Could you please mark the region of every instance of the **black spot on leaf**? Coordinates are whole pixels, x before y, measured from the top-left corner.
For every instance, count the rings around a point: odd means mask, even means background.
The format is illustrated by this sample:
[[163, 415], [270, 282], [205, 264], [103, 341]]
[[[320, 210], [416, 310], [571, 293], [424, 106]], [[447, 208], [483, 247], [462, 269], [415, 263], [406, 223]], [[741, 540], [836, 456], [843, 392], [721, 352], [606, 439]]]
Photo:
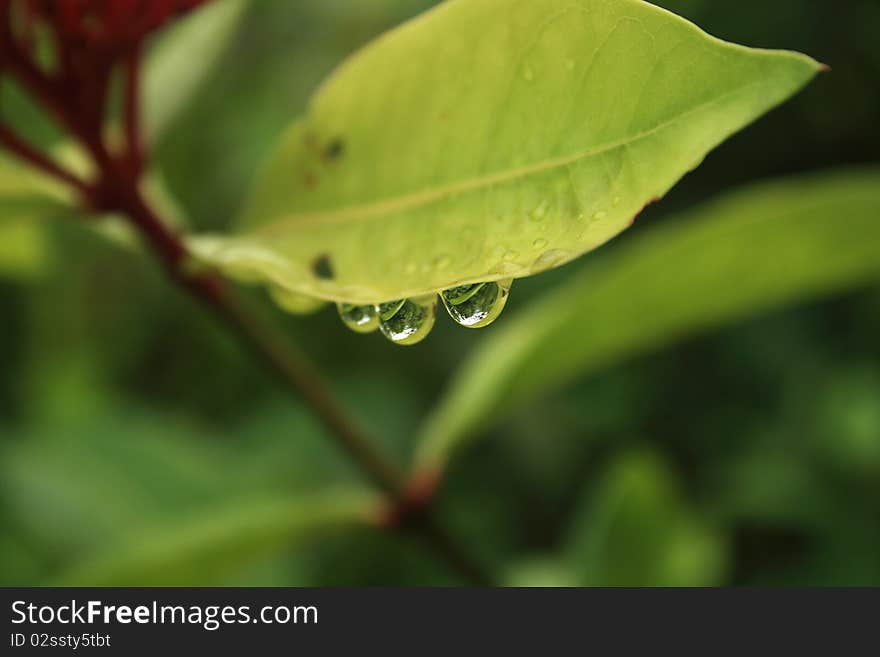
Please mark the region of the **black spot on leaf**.
[[312, 271], [317, 278], [327, 280], [334, 278], [334, 273], [330, 257], [328, 254], [323, 254], [314, 259], [312, 266]]
[[345, 150], [345, 143], [341, 138], [337, 138], [330, 141], [326, 146], [324, 150], [324, 155], [327, 160], [332, 161], [336, 160], [344, 154]]

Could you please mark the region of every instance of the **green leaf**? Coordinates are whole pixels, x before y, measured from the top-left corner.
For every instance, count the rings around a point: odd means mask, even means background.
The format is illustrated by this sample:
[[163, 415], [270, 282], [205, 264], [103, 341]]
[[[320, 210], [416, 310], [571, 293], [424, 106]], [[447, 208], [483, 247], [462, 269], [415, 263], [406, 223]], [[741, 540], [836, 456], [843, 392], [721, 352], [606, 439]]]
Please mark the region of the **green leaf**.
[[52, 179], [35, 171], [35, 170], [0, 150], [0, 220], [17, 215], [39, 213], [53, 210], [66, 204], [71, 204], [75, 197], [64, 187]]
[[0, 218], [0, 279], [5, 278], [17, 280], [28, 280], [44, 272], [49, 258], [50, 247], [43, 226], [34, 222], [31, 217], [17, 217], [13, 219]]
[[527, 276], [570, 260], [602, 244], [629, 226], [634, 215], [649, 201], [661, 196], [718, 143], [797, 91], [821, 68], [813, 59], [791, 52], [749, 49], [714, 39], [679, 17], [642, 1], [570, 0], [450, 0], [384, 36], [345, 62], [312, 99], [306, 115], [292, 126], [258, 182], [239, 236], [195, 239], [192, 245], [204, 258], [244, 279], [259, 280], [322, 298], [362, 303], [417, 296], [461, 284]]
[[30, 279], [44, 271], [48, 260], [49, 246], [44, 227], [38, 220], [42, 217], [60, 212], [68, 200], [64, 191], [51, 180], [35, 172], [0, 152], [0, 277], [16, 279]]
[[575, 573], [580, 585], [617, 586], [706, 586], [722, 584], [727, 564], [727, 547], [720, 533], [707, 525], [682, 497], [675, 474], [668, 464], [652, 453], [634, 452], [626, 455], [611, 467], [595, 492], [587, 497], [574, 522], [565, 548], [569, 569]]
[[535, 557], [514, 563], [508, 570], [503, 580], [505, 586], [516, 587], [570, 587], [579, 585], [577, 579], [570, 571], [569, 566], [564, 560], [552, 554], [552, 556]]
[[151, 52], [145, 70], [143, 83], [144, 123], [143, 129], [147, 143], [156, 143], [179, 113], [183, 110], [213, 69], [221, 53], [232, 37], [239, 20], [250, 0], [216, 0], [169, 28], [162, 36]]
[[223, 583], [242, 569], [258, 560], [281, 552], [293, 543], [352, 526], [362, 526], [370, 521], [375, 501], [370, 494], [357, 492], [306, 497], [301, 496], [254, 500], [206, 508], [197, 515], [146, 530], [119, 544], [106, 545], [100, 553], [86, 559], [55, 582], [62, 585], [115, 586], [165, 586], [204, 585]]
[[880, 169], [869, 168], [807, 176], [756, 185], [711, 203], [619, 247], [493, 333], [469, 359], [422, 430], [421, 460], [443, 462], [451, 450], [484, 428], [506, 410], [526, 404], [577, 377], [591, 374], [620, 360], [695, 333], [787, 303], [844, 289], [880, 278]]

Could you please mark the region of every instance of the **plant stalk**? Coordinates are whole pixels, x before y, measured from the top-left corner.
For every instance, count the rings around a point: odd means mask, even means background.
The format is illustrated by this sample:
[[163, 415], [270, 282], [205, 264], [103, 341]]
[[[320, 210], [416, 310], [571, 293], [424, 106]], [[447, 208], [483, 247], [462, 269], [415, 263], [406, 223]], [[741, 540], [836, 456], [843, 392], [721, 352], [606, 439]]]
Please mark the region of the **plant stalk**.
[[[174, 281], [217, 315], [243, 345], [265, 362], [287, 387], [301, 395], [335, 441], [369, 479], [386, 494], [389, 503], [383, 514], [384, 526], [416, 534], [465, 581], [478, 586], [490, 585], [491, 578], [466, 555], [438, 523], [431, 506], [437, 486], [419, 487], [402, 475], [394, 463], [376, 448], [331, 391], [307, 356], [236, 294], [234, 287], [217, 273], [199, 270], [183, 239], [166, 225], [142, 194], [139, 183], [144, 157], [139, 124], [139, 44], [123, 62], [125, 153], [110, 153], [101, 134], [101, 110], [110, 69], [102, 68], [90, 95], [86, 95], [81, 106], [67, 102], [71, 90], [63, 77], [51, 77], [13, 46], [8, 34], [0, 34], [0, 64], [90, 153], [98, 172], [94, 181], [82, 181], [27, 143], [6, 126], [0, 123], [0, 145], [27, 163], [73, 188], [92, 212], [116, 212], [126, 216]], [[0, 29], [8, 30], [8, 23], [0, 22]]]

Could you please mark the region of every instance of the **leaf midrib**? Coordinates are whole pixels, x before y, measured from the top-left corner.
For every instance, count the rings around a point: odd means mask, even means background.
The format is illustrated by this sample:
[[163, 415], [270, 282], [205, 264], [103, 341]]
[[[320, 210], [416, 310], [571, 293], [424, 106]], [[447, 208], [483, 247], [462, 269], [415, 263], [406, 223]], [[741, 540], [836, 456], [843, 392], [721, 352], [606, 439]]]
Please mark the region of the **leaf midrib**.
[[566, 155], [541, 161], [536, 163], [442, 186], [418, 191], [387, 199], [335, 209], [291, 215], [258, 229], [258, 233], [267, 234], [282, 231], [292, 225], [344, 223], [351, 221], [365, 220], [432, 204], [451, 196], [474, 191], [559, 168], [627, 146], [648, 138], [677, 123], [751, 87], [762, 84], [763, 80], [755, 80], [697, 105], [650, 128], [626, 137]]

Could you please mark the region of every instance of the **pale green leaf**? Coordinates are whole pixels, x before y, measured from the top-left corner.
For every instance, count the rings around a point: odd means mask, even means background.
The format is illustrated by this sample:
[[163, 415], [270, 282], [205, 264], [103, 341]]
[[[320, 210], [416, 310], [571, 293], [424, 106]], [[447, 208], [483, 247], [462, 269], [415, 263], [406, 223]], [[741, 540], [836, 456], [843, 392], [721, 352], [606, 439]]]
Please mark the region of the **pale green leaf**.
[[44, 226], [34, 222], [32, 218], [27, 217], [0, 218], [0, 279], [7, 278], [15, 280], [28, 280], [42, 273], [45, 269], [49, 256], [50, 248], [45, 235]]
[[880, 277], [880, 170], [873, 167], [754, 185], [698, 209], [613, 250], [566, 284], [497, 328], [467, 362], [422, 430], [420, 459], [444, 462], [451, 450], [486, 427], [504, 411], [529, 402], [579, 376], [585, 376], [628, 356], [661, 346], [679, 338], [783, 304], [845, 289]]
[[16, 279], [30, 279], [44, 271], [48, 260], [49, 248], [44, 226], [38, 219], [60, 212], [66, 202], [64, 190], [52, 181], [0, 152], [0, 277]]
[[164, 586], [203, 585], [223, 583], [249, 565], [260, 559], [276, 555], [293, 544], [343, 529], [367, 525], [376, 507], [373, 496], [360, 491], [312, 496], [292, 496], [230, 503], [202, 510], [198, 516], [179, 519], [168, 524], [145, 530], [118, 544], [105, 545], [99, 554], [88, 557], [54, 582], [61, 585], [116, 586]]
[[0, 220], [22, 214], [41, 214], [73, 203], [75, 196], [59, 183], [9, 155], [0, 148]]
[[509, 567], [503, 580], [504, 586], [517, 587], [569, 587], [578, 585], [577, 579], [564, 559], [554, 556], [533, 557], [527, 560], [519, 561]]
[[228, 43], [249, 0], [216, 0], [197, 10], [166, 30], [152, 50], [145, 69], [143, 84], [144, 124], [143, 128], [146, 141], [151, 144], [158, 141], [176, 116], [182, 111], [215, 66], [223, 50]]
[[526, 276], [576, 258], [624, 230], [647, 201], [661, 196], [718, 143], [800, 89], [821, 68], [815, 61], [797, 53], [749, 49], [710, 37], [688, 21], [639, 0], [450, 0], [387, 34], [345, 62], [314, 96], [304, 117], [292, 125], [259, 181], [239, 236], [195, 239], [192, 246], [206, 259], [242, 278], [262, 280], [297, 292], [333, 300], [376, 302], [423, 294], [464, 283]]
[[[126, 249], [140, 249], [138, 236], [125, 218], [115, 214], [102, 216], [99, 222], [88, 216], [79, 206], [79, 199], [69, 187], [0, 152], [0, 274], [16, 278], [30, 278], [43, 272], [49, 263], [45, 219], [54, 218], [75, 221], [86, 228]], [[163, 219], [173, 228], [182, 229], [186, 224], [186, 217], [158, 171], [153, 169], [145, 175], [141, 191]], [[93, 178], [93, 166], [87, 154], [73, 141], [59, 143], [51, 152], [51, 157], [67, 170], [85, 180]]]

